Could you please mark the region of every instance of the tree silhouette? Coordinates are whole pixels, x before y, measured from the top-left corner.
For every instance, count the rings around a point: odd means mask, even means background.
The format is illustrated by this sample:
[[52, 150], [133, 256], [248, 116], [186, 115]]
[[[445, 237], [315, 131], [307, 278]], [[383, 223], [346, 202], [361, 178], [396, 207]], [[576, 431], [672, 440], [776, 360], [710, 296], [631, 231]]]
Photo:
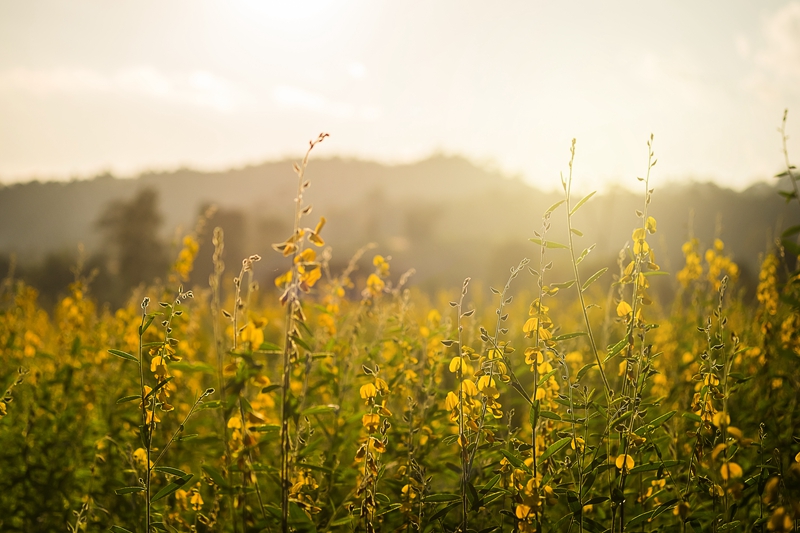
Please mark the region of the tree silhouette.
[[129, 200], [116, 200], [107, 205], [95, 224], [105, 235], [105, 240], [111, 261], [111, 271], [117, 273], [124, 290], [135, 286], [143, 282], [149, 282], [166, 272], [167, 262], [164, 244], [157, 235], [164, 219], [158, 210], [158, 195], [155, 190], [147, 188], [139, 191], [136, 196]]

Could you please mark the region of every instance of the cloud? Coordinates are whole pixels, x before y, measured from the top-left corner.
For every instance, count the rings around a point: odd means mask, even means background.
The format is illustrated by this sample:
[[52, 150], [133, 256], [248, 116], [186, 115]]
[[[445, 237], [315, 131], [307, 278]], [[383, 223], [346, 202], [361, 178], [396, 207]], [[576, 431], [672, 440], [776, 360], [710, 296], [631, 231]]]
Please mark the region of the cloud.
[[765, 18], [761, 27], [761, 45], [752, 49], [752, 70], [746, 81], [746, 86], [764, 100], [772, 102], [785, 100], [788, 93], [794, 93], [797, 85], [800, 81], [800, 2], [792, 2]]
[[274, 87], [273, 94], [273, 100], [280, 107], [287, 109], [295, 109], [332, 116], [343, 119], [354, 119], [368, 121], [373, 121], [382, 117], [382, 112], [380, 108], [375, 106], [356, 106], [351, 103], [332, 101], [320, 94], [296, 87], [284, 85]]
[[691, 57], [674, 55], [668, 58], [661, 57], [650, 51], [646, 51], [639, 56], [637, 61], [632, 62], [633, 74], [635, 79], [647, 86], [649, 91], [659, 91], [672, 97], [680, 97], [687, 105], [698, 106], [708, 101], [713, 91], [708, 82], [703, 78], [702, 69]]
[[135, 66], [120, 69], [110, 74], [106, 74], [83, 68], [28, 69], [22, 68], [12, 69], [0, 72], [0, 91], [24, 92], [43, 97], [66, 94], [91, 95], [103, 94], [130, 97], [140, 97], [175, 104], [209, 108], [218, 111], [231, 111], [249, 100], [246, 94], [229, 81], [210, 72], [201, 70], [185, 73], [166, 74], [150, 66]]

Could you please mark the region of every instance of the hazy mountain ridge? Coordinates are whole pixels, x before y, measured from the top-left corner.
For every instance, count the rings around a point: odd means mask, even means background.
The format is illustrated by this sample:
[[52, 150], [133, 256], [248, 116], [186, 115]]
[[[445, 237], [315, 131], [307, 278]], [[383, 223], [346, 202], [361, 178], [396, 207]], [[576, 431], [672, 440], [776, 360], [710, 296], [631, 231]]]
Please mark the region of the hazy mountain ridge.
[[[290, 216], [297, 183], [291, 168], [292, 160], [286, 160], [219, 172], [203, 172], [185, 169], [172, 172], [145, 173], [134, 179], [118, 179], [106, 174], [90, 179], [65, 182], [28, 182], [0, 187], [0, 251], [12, 251], [24, 258], [34, 259], [51, 250], [83, 242], [91, 250], [101, 242], [93, 224], [108, 201], [129, 199], [143, 188], [152, 188], [159, 193], [166, 228], [171, 229], [179, 225], [191, 227], [201, 205], [213, 203], [224, 209], [237, 209], [266, 216]], [[313, 183], [306, 196], [318, 212], [328, 209], [350, 208], [368, 197], [382, 197], [393, 200], [452, 201], [489, 189], [528, 188], [522, 183], [482, 169], [461, 158], [436, 156], [413, 164], [389, 166], [373, 162], [338, 158], [315, 160], [310, 163], [307, 178]]]
[[[533, 257], [538, 253], [528, 239], [540, 228], [543, 211], [562, 197], [557, 193], [540, 191], [518, 180], [480, 167], [461, 157], [435, 156], [417, 163], [390, 166], [368, 161], [335, 158], [311, 160], [306, 178], [312, 182], [305, 199], [315, 207], [306, 225], [313, 225], [321, 214], [330, 220], [323, 233], [338, 262], [345, 262], [353, 251], [368, 242], [377, 242], [380, 252], [393, 255], [398, 270], [415, 267], [420, 283], [457, 285], [466, 274], [497, 283], [522, 256]], [[110, 202], [129, 199], [148, 187], [157, 192], [163, 217], [163, 239], [173, 235], [177, 227], [191, 230], [203, 205], [215, 204], [237, 222], [224, 230], [231, 239], [228, 264], [239, 262], [232, 255], [258, 253], [266, 258], [261, 271], [273, 274], [283, 259], [270, 251], [269, 244], [288, 237], [297, 183], [288, 160], [217, 172], [182, 170], [165, 173], [146, 173], [134, 179], [117, 179], [107, 175], [68, 182], [33, 182], [0, 187], [0, 254], [17, 253], [21, 263], [39, 261], [50, 252], [76, 249], [80, 241], [90, 254], [102, 248], [103, 240], [95, 222]], [[656, 180], [650, 212], [660, 223], [653, 244], [663, 268], [675, 272], [684, 264], [680, 246], [691, 234], [707, 245], [720, 236], [747, 276], [753, 277], [760, 256], [784, 227], [800, 223], [800, 209], [779, 197], [776, 188], [760, 183], [741, 193], [705, 182], [659, 187]], [[576, 225], [587, 235], [576, 240], [576, 247], [597, 243], [590, 260], [608, 263], [630, 239], [631, 229], [638, 224], [634, 211], [642, 208], [643, 196], [626, 190], [614, 190], [597, 195], [580, 210]], [[563, 240], [563, 212], [554, 213], [550, 239]], [[197, 261], [210, 263], [209, 249], [204, 247]]]

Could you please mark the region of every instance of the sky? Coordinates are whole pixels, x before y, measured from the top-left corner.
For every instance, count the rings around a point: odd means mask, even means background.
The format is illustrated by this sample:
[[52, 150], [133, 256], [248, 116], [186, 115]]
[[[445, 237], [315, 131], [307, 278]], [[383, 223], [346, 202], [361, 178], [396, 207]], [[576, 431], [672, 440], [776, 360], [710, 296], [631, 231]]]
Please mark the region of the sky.
[[611, 0], [570, 2], [449, 0], [394, 2], [378, 0], [306, 0], [299, 2], [252, 0], [206, 1], [0, 0], [0, 182], [88, 177], [107, 171], [127, 177], [146, 170], [170, 170], [182, 167], [216, 170], [300, 155], [309, 141], [323, 131], [331, 134], [315, 157], [353, 157], [391, 163], [413, 162], [436, 153], [461, 156], [546, 189], [556, 188], [568, 163], [571, 138], [577, 138], [576, 181], [583, 188], [634, 187], [647, 166], [647, 138], [655, 134], [656, 181], [709, 180], [738, 189], [782, 171], [783, 157], [778, 129], [785, 108], [789, 108], [789, 152], [800, 161], [800, 1], [728, 0], [652, 2]]

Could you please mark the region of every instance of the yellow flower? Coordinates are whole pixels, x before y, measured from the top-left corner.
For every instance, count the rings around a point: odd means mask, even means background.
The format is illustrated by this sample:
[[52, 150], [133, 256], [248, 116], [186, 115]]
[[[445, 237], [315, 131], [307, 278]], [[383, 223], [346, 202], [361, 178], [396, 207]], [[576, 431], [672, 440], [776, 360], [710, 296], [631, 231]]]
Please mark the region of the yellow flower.
[[368, 383], [360, 387], [360, 397], [368, 403], [372, 400], [377, 396], [378, 391], [376, 387], [373, 383]]
[[192, 496], [190, 500], [191, 507], [195, 511], [200, 511], [204, 502], [198, 490], [196, 488], [192, 490]]
[[620, 470], [624, 470], [628, 472], [634, 467], [635, 463], [633, 458], [630, 455], [624, 454], [617, 457], [615, 463], [616, 467]]
[[533, 336], [533, 332], [536, 331], [539, 322], [537, 318], [529, 318], [526, 322], [523, 327], [523, 331], [526, 338], [530, 338]]
[[530, 347], [525, 349], [524, 355], [526, 364], [530, 365], [537, 364], [541, 364], [543, 361], [543, 355], [540, 348]]
[[[144, 468], [147, 463], [147, 451], [142, 448], [137, 448], [133, 453], [133, 458], [137, 464]], [[152, 467], [153, 463], [150, 460], [150, 466]]]
[[532, 511], [531, 507], [527, 505], [523, 504], [517, 504], [515, 511], [515, 516], [520, 520], [526, 520]]
[[382, 277], [386, 277], [389, 273], [389, 264], [382, 255], [376, 255], [373, 259], [373, 264], [376, 268], [377, 273]]
[[375, 380], [375, 386], [378, 392], [379, 392], [383, 395], [388, 394], [389, 392], [388, 383], [387, 385], [386, 381], [380, 378], [376, 377]]
[[726, 480], [738, 478], [742, 477], [743, 471], [741, 467], [737, 463], [733, 462], [726, 462], [721, 468], [720, 472], [723, 479]]
[[371, 273], [367, 280], [367, 289], [368, 293], [374, 297], [381, 293], [385, 287], [385, 283], [379, 276], [374, 273]]
[[241, 338], [243, 342], [248, 342], [251, 350], [259, 349], [258, 348], [264, 341], [264, 337], [263, 330], [257, 326], [252, 322], [248, 322], [241, 334]]
[[[478, 394], [478, 390], [473, 382], [468, 379], [462, 380], [462, 388], [464, 392], [467, 396], [474, 396]], [[488, 376], [483, 376], [486, 377]]]
[[616, 309], [617, 315], [620, 317], [625, 317], [629, 316], [632, 312], [631, 306], [627, 302], [623, 300], [618, 305]]
[[326, 222], [325, 216], [322, 216], [314, 231], [310, 232], [308, 236], [308, 240], [318, 247], [324, 246], [324, 241], [319, 235]]
[[445, 406], [448, 411], [452, 411], [459, 405], [459, 401], [458, 397], [454, 392], [450, 391], [447, 395], [445, 402]]
[[378, 429], [380, 422], [380, 415], [372, 413], [369, 413], [362, 416], [362, 423], [363, 427], [367, 429], [369, 434], [375, 433]]
[[277, 287], [282, 287], [291, 282], [292, 278], [292, 270], [290, 270], [277, 277], [274, 282]]

